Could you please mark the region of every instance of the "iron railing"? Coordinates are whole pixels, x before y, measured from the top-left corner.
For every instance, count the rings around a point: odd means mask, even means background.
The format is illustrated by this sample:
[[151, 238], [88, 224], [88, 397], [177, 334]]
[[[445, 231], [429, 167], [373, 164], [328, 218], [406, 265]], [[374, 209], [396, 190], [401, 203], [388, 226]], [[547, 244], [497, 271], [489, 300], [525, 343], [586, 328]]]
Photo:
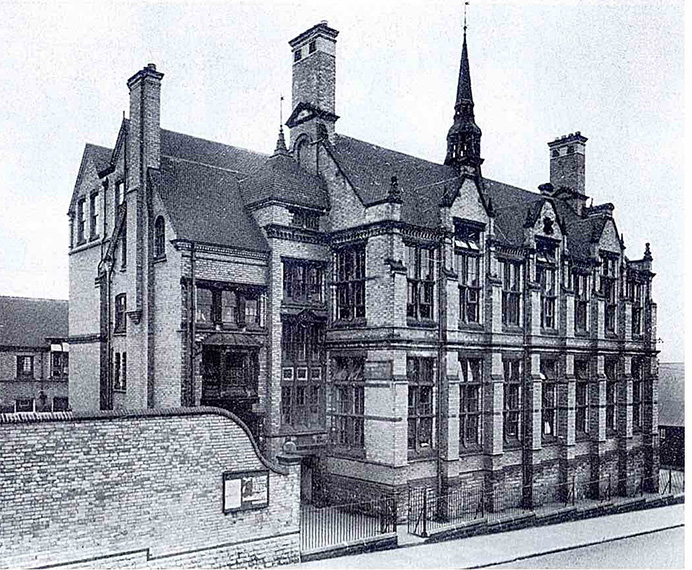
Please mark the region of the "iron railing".
[[377, 500], [322, 507], [307, 505], [301, 506], [300, 526], [301, 548], [303, 552], [372, 538], [383, 535], [396, 532], [396, 522], [397, 518], [396, 501], [394, 497], [383, 497]]
[[437, 494], [434, 489], [426, 488], [410, 489], [408, 499], [408, 531], [412, 534], [425, 537], [439, 530], [476, 520], [495, 521], [532, 513], [548, 513], [567, 507], [590, 502], [596, 504], [640, 497], [646, 493], [675, 494], [684, 492], [684, 472], [667, 470], [660, 472], [658, 485], [639, 472], [623, 477], [609, 475], [590, 481], [571, 477], [568, 481], [556, 483], [538, 483], [524, 486], [514, 485], [502, 485], [489, 490], [463, 485], [443, 494]]

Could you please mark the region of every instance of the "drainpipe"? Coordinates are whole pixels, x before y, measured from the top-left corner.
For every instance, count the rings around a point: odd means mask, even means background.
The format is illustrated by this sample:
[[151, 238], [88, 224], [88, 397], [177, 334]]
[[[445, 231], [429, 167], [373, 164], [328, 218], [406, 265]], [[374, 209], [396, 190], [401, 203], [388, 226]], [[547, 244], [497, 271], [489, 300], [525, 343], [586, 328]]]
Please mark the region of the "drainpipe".
[[195, 243], [191, 242], [191, 277], [190, 300], [190, 311], [188, 317], [188, 321], [190, 333], [189, 338], [190, 388], [189, 392], [188, 403], [191, 406], [196, 406], [195, 387], [194, 358], [194, 351], [196, 332], [196, 285], [195, 270], [196, 256]]
[[446, 291], [443, 290], [443, 271], [445, 264], [444, 240], [440, 245], [440, 260], [438, 266], [438, 274], [437, 278], [438, 290], [438, 342], [437, 393], [436, 420], [437, 451], [436, 455], [437, 463], [437, 489], [438, 495], [443, 493], [442, 464], [442, 430], [441, 389], [445, 374], [442, 370], [446, 370], [446, 362], [443, 368], [443, 360], [445, 357], [445, 347], [447, 338], [446, 331]]

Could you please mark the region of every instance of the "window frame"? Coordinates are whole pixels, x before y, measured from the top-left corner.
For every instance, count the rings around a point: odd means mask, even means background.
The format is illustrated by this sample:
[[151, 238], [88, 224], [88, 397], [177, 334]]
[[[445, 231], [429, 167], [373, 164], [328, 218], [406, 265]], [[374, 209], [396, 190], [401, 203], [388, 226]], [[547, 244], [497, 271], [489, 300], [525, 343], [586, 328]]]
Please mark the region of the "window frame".
[[[16, 377], [19, 379], [23, 379], [34, 378], [35, 370], [35, 362], [34, 355], [18, 354], [16, 357]], [[24, 364], [25, 362], [29, 362], [29, 369], [25, 370], [26, 366]]]
[[77, 202], [77, 245], [83, 245], [86, 241], [86, 197], [80, 197]]
[[51, 351], [50, 365], [51, 369], [51, 378], [63, 378], [68, 376], [69, 364], [69, 352], [61, 350], [59, 351]]
[[[230, 284], [202, 282], [197, 281], [195, 289], [195, 321], [197, 326], [203, 329], [208, 328], [259, 328], [266, 328], [266, 292], [260, 288], [247, 287]], [[201, 302], [201, 292], [206, 292], [209, 296], [211, 302]], [[227, 320], [227, 311], [232, 308], [233, 320]], [[230, 299], [233, 293], [234, 303], [224, 302], [225, 297]], [[203, 313], [201, 307], [209, 308]]]
[[607, 254], [601, 253], [600, 288], [600, 292], [603, 296], [605, 300], [604, 315], [604, 329], [607, 334], [614, 335], [617, 333], [618, 284], [619, 274], [619, 256], [616, 254]]
[[127, 298], [126, 293], [120, 293], [114, 297], [114, 316], [113, 333], [125, 333], [127, 329], [126, 317], [127, 309]]
[[589, 303], [589, 273], [573, 272], [572, 278], [573, 282], [575, 298], [574, 299], [574, 324], [575, 332], [580, 333], [587, 333], [589, 329], [589, 313], [588, 309]]
[[436, 446], [435, 437], [435, 408], [436, 404], [435, 391], [436, 357], [407, 356], [408, 408], [407, 448], [409, 453], [418, 454], [434, 450]]
[[559, 364], [557, 360], [541, 358], [540, 368], [542, 387], [541, 427], [542, 439], [545, 441], [553, 441], [557, 439], [559, 426], [558, 422], [559, 396]]
[[483, 266], [481, 254], [463, 249], [458, 249], [455, 253], [457, 272], [459, 279], [459, 320], [461, 324], [481, 324], [482, 288], [482, 268]]
[[[406, 243], [407, 293], [407, 304], [406, 311], [407, 319], [417, 322], [435, 322], [435, 298], [437, 269], [436, 265], [438, 249], [436, 245], [427, 245], [415, 243]], [[423, 265], [427, 265], [427, 269]]]
[[[459, 439], [460, 449], [467, 450], [478, 450], [482, 448], [483, 440], [482, 418], [483, 414], [483, 359], [479, 357], [465, 357], [459, 357], [460, 378], [459, 397]], [[473, 363], [477, 365], [475, 369]]]
[[[575, 432], [577, 436], [586, 436], [589, 434], [590, 406], [590, 364], [588, 360], [579, 359], [574, 361], [575, 383]], [[579, 429], [582, 424], [584, 429]], [[579, 396], [583, 394], [583, 399]]]
[[99, 216], [98, 209], [98, 198], [99, 194], [98, 191], [90, 193], [89, 202], [89, 209], [90, 213], [89, 222], [89, 233], [90, 239], [94, 239], [98, 237], [99, 234], [98, 229], [98, 220]]
[[500, 261], [502, 269], [502, 322], [504, 326], [515, 327], [521, 327], [522, 319], [522, 309], [521, 296], [522, 294], [523, 262], [514, 260], [504, 259]]
[[[505, 445], [520, 444], [522, 440], [523, 420], [522, 416], [523, 414], [523, 361], [521, 357], [508, 357], [503, 359], [503, 441]], [[508, 425], [512, 430], [508, 429]]]
[[366, 243], [359, 243], [337, 249], [334, 253], [334, 261], [335, 321], [340, 322], [358, 321], [366, 318]]
[[282, 273], [283, 277], [282, 288], [283, 293], [282, 302], [293, 304], [324, 304], [324, 297], [325, 269], [323, 263], [308, 260], [288, 259], [282, 259]]
[[166, 224], [163, 215], [160, 215], [156, 217], [154, 225], [154, 259], [164, 259], [166, 256]]
[[638, 432], [642, 431], [643, 424], [642, 420], [643, 404], [644, 371], [643, 360], [641, 357], [633, 357], [631, 363], [632, 389], [632, 428], [634, 432]]
[[606, 396], [605, 419], [606, 434], [613, 434], [617, 433], [617, 417], [618, 397], [617, 393], [618, 385], [617, 371], [618, 363], [615, 359], [606, 359], [604, 365], [604, 371], [606, 378]]
[[335, 447], [346, 450], [364, 451], [365, 443], [364, 431], [365, 401], [365, 380], [364, 376], [365, 364], [365, 358], [356, 356], [342, 356], [338, 355], [332, 357], [332, 386], [331, 435], [332, 443]]

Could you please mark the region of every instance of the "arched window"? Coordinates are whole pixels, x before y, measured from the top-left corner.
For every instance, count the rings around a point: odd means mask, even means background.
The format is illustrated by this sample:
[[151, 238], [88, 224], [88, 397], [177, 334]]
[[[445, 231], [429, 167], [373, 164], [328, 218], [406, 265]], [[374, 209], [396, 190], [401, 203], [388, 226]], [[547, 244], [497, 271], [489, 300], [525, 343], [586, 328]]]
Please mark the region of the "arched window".
[[155, 229], [154, 252], [154, 257], [158, 258], [165, 256], [165, 222], [163, 216], [159, 216], [155, 222]]
[[309, 141], [304, 138], [298, 142], [296, 156], [298, 162], [303, 168], [307, 167], [308, 154], [309, 150]]

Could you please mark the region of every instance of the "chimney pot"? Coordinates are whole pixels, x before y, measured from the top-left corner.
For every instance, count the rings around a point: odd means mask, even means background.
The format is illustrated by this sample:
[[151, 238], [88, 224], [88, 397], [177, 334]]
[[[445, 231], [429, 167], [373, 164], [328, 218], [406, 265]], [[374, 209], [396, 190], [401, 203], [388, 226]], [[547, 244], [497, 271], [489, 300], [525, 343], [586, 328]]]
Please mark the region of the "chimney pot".
[[328, 20], [324, 19], [320, 21], [320, 24], [322, 24], [326, 26], [328, 25]]
[[149, 69], [156, 71], [156, 65], [153, 63], [148, 63], [146, 67]]

